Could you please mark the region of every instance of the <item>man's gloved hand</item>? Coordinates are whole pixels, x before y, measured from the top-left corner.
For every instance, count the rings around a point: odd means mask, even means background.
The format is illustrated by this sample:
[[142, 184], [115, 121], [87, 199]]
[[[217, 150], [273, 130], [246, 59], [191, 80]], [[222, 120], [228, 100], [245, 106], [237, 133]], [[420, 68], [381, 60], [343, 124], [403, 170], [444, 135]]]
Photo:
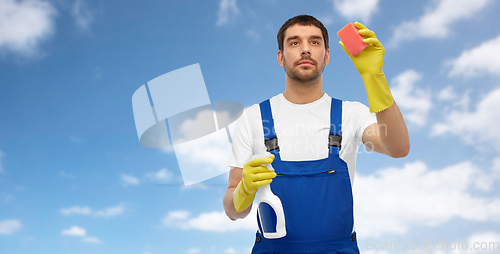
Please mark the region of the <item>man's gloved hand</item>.
[[272, 171], [262, 164], [270, 164], [274, 159], [274, 155], [270, 155], [272, 156], [268, 158], [257, 158], [246, 163], [244, 167], [242, 175], [242, 179], [234, 191], [233, 196], [233, 201], [235, 208], [237, 212], [241, 212], [247, 208], [251, 205], [253, 201], [258, 188], [271, 183], [273, 178], [276, 177], [276, 173]]
[[376, 37], [374, 32], [368, 29], [360, 23], [356, 22], [353, 24], [359, 29], [359, 33], [365, 38], [363, 42], [369, 45], [364, 50], [354, 57], [347, 51], [341, 40], [339, 43], [343, 48], [346, 53], [351, 59], [362, 78], [367, 92], [370, 110], [373, 113], [377, 113], [391, 107], [394, 101], [386, 79], [382, 69], [385, 50], [381, 43]]

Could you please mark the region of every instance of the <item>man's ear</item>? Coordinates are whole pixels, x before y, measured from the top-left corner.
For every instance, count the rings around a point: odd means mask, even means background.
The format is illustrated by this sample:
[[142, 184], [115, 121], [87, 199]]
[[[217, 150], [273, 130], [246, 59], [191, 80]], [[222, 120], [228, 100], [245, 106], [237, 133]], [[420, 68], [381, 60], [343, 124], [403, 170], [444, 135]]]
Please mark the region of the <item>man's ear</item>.
[[282, 50], [279, 50], [277, 53], [277, 58], [278, 62], [282, 68], [283, 66], [284, 68], [283, 55]]
[[327, 49], [325, 55], [325, 66], [328, 65], [328, 64], [330, 60], [330, 53], [329, 49]]

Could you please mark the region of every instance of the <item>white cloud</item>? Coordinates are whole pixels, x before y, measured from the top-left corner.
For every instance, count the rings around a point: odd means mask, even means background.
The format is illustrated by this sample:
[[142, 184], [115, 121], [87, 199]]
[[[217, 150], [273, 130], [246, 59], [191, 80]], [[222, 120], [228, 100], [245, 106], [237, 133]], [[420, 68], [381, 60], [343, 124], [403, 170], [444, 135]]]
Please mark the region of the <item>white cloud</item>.
[[379, 0], [334, 0], [334, 9], [338, 11], [342, 16], [349, 20], [353, 20], [360, 19], [364, 23], [368, 23], [370, 20], [372, 15], [376, 12], [378, 8], [378, 4]]
[[493, 161], [493, 165], [492, 169], [499, 173], [500, 173], [500, 157], [496, 158]]
[[221, 26], [229, 23], [230, 22], [235, 20], [237, 15], [239, 14], [239, 7], [238, 9], [236, 0], [221, 0], [219, 4], [218, 18], [217, 22], [217, 26]]
[[98, 238], [91, 236], [87, 236], [87, 231], [83, 228], [76, 226], [74, 226], [70, 228], [65, 230], [62, 230], [61, 234], [63, 235], [72, 236], [81, 237], [82, 242], [86, 243], [90, 243], [94, 244], [101, 243], [101, 242]]
[[446, 101], [450, 101], [454, 100], [458, 97], [452, 86], [447, 86], [438, 93], [438, 95], [437, 99], [439, 100]]
[[453, 86], [449, 85], [438, 92], [437, 99], [438, 100], [444, 102], [448, 103], [447, 104], [444, 108], [444, 112], [445, 111], [449, 110], [450, 106], [450, 105], [455, 107], [464, 110], [468, 109], [470, 104], [470, 92], [472, 92], [472, 90], [470, 90], [466, 91], [463, 95], [458, 95]]
[[357, 175], [354, 187], [354, 195], [356, 203], [356, 229], [363, 232], [366, 237], [383, 235], [388, 233], [399, 234], [407, 233], [413, 225], [437, 226], [446, 222], [455, 217], [473, 221], [500, 222], [500, 198], [489, 198], [470, 194], [473, 190], [489, 191], [500, 177], [492, 177], [491, 172], [484, 171], [469, 161], [464, 162], [438, 170], [430, 170], [425, 163], [417, 161], [413, 163], [408, 163], [402, 168], [389, 168], [378, 171], [371, 175]]
[[423, 90], [416, 87], [415, 83], [421, 79], [422, 75], [413, 70], [407, 70], [392, 80], [392, 86], [391, 91], [395, 99], [397, 104], [401, 109], [406, 120], [420, 126], [424, 126], [427, 120], [428, 113], [432, 106], [431, 97], [431, 92]]
[[[191, 118], [182, 119], [178, 128], [178, 133], [172, 135], [173, 143], [174, 145], [190, 141], [205, 135], [216, 128], [214, 124], [216, 124], [214, 114], [211, 108], [196, 113], [196, 115]], [[207, 126], [204, 128], [200, 128], [200, 126]], [[171, 123], [169, 120], [169, 124]], [[211, 126], [212, 128], [208, 127]]]
[[[228, 172], [230, 168], [220, 162], [227, 162], [232, 147], [225, 129], [221, 129], [209, 135], [204, 136], [194, 140], [175, 145], [174, 148], [176, 156], [185, 185], [188, 185], [206, 180], [222, 174]], [[229, 127], [231, 133], [236, 124], [232, 123]]]
[[[194, 111], [184, 115], [183, 118], [169, 119], [169, 128], [172, 139], [173, 147], [182, 176], [185, 185], [198, 183], [222, 174], [228, 172], [229, 168], [222, 163], [228, 160], [232, 148], [231, 139], [228, 133], [234, 133], [234, 129], [236, 125], [236, 120], [243, 109], [242, 105], [240, 113], [238, 105], [233, 103], [229, 105], [214, 104], [215, 107], [224, 108], [226, 105], [232, 107], [227, 110], [216, 109], [215, 114], [212, 108]], [[223, 128], [218, 130], [216, 128]], [[221, 124], [221, 126], [216, 125]]]
[[192, 229], [205, 231], [218, 232], [224, 232], [246, 230], [254, 231], [257, 229], [256, 218], [256, 209], [254, 208], [246, 218], [242, 220], [231, 221], [227, 216], [224, 211], [220, 212], [213, 212], [203, 213], [196, 217], [192, 217], [190, 212], [186, 211], [172, 211], [166, 214], [162, 220], [163, 226], [179, 228], [186, 230], [192, 230]]
[[[175, 124], [178, 134], [172, 135], [173, 145], [182, 176], [185, 185], [196, 183], [209, 179], [229, 171], [228, 167], [220, 163], [227, 161], [232, 147], [227, 132], [233, 133], [236, 123], [230, 112], [226, 110], [216, 112], [217, 122], [215, 119], [212, 109], [197, 112], [190, 118], [180, 120]], [[206, 126], [219, 122], [228, 126], [222, 129], [216, 131], [216, 125], [210, 131]], [[169, 127], [172, 127], [171, 122], [169, 122]], [[201, 129], [200, 126], [206, 127]]]
[[19, 230], [22, 226], [21, 222], [20, 222], [17, 220], [5, 220], [0, 222], [0, 234], [2, 234], [9, 235], [14, 233]]
[[61, 209], [60, 212], [62, 215], [66, 215], [66, 216], [75, 214], [78, 215], [89, 215], [93, 213], [89, 207], [85, 207], [75, 206], [69, 208]]
[[446, 62], [446, 65], [452, 66], [449, 75], [451, 77], [458, 77], [456, 76], [469, 77], [478, 76], [486, 73], [500, 75], [500, 53], [497, 48], [500, 48], [500, 35], [497, 38], [487, 41], [472, 49], [464, 51], [458, 58]]
[[73, 207], [61, 209], [60, 212], [61, 214], [66, 216], [73, 215], [85, 215], [98, 217], [102, 217], [106, 218], [116, 216], [123, 213], [124, 212], [124, 208], [122, 204], [113, 207], [109, 207], [101, 210], [95, 211], [88, 207], [75, 206]]
[[111, 207], [101, 210], [94, 212], [94, 215], [97, 217], [106, 217], [104, 218], [113, 217], [121, 214], [124, 212], [124, 208], [123, 205], [119, 205], [117, 206]]
[[451, 86], [447, 86], [438, 93], [437, 98], [437, 99], [446, 103], [443, 108], [442, 112], [446, 112], [446, 115], [452, 106], [456, 109], [466, 110], [469, 109], [470, 105], [470, 93], [472, 92], [472, 88], [466, 91], [461, 95], [457, 94], [453, 87]]
[[132, 185], [137, 185], [142, 182], [152, 181], [155, 182], [164, 182], [162, 183], [168, 182], [174, 179], [174, 173], [170, 171], [166, 168], [163, 168], [159, 170], [154, 172], [149, 172], [145, 173], [141, 179], [136, 177], [132, 175], [125, 174], [121, 174], [120, 177], [122, 182], [125, 186]]
[[438, 0], [436, 1], [431, 1], [432, 5], [428, 7], [424, 15], [415, 20], [404, 22], [395, 28], [390, 44], [395, 45], [405, 40], [412, 40], [420, 38], [444, 38], [448, 36], [451, 30], [451, 26], [459, 21], [473, 16], [479, 13], [480, 10], [484, 9], [491, 0]]
[[84, 1], [82, 0], [76, 0], [73, 4], [71, 8], [71, 14], [73, 17], [77, 26], [81, 29], [85, 30], [88, 29], [93, 20], [93, 16], [91, 12], [87, 7]]
[[[498, 251], [500, 247], [500, 234], [496, 232], [490, 232], [492, 231], [488, 232], [483, 232], [472, 234], [467, 240], [468, 245], [469, 243], [470, 249], [477, 249], [477, 253], [498, 253]], [[484, 252], [486, 251], [492, 251], [490, 252]]]
[[500, 108], [500, 87], [487, 94], [477, 105], [475, 111], [470, 111], [466, 109], [454, 110], [445, 113], [444, 120], [433, 125], [431, 135], [442, 135], [450, 133], [458, 136], [470, 144], [478, 144], [482, 143], [487, 144], [491, 144], [496, 148], [500, 150], [499, 144], [500, 140], [500, 133], [497, 126], [500, 126], [500, 111], [497, 109]]
[[224, 253], [231, 254], [238, 254], [251, 253], [252, 249], [252, 248], [253, 247], [242, 249], [241, 248], [239, 252], [237, 249], [230, 247], [228, 248], [224, 251]]
[[172, 211], [167, 214], [163, 219], [162, 222], [165, 224], [163, 225], [169, 226], [173, 223], [177, 221], [187, 220], [190, 215], [189, 211], [185, 211], [185, 210], [183, 211]]
[[96, 244], [101, 243], [101, 242], [98, 238], [94, 237], [84, 237], [82, 240], [82, 242]]
[[61, 232], [62, 235], [77, 236], [83, 237], [86, 236], [86, 230], [77, 226], [74, 226], [70, 228]]
[[138, 185], [140, 181], [139, 179], [131, 175], [125, 174], [121, 174], [120, 177], [122, 182], [125, 186], [132, 185]]
[[232, 254], [236, 254], [237, 252], [235, 249], [230, 247], [229, 249], [228, 247], [225, 251], [225, 253]]
[[54, 18], [56, 14], [56, 10], [49, 2], [41, 0], [25, 0], [21, 1], [11, 0], [0, 0], [0, 51], [9, 51], [26, 56], [31, 56], [36, 54], [41, 41], [53, 34], [54, 22]]
[[163, 168], [156, 172], [150, 172], [145, 174], [145, 177], [151, 180], [156, 181], [162, 182], [166, 182], [172, 179], [174, 175], [173, 174], [173, 173], [169, 171], [165, 168]]
[[200, 253], [201, 250], [198, 248], [189, 248], [187, 252], [191, 254], [195, 254]]

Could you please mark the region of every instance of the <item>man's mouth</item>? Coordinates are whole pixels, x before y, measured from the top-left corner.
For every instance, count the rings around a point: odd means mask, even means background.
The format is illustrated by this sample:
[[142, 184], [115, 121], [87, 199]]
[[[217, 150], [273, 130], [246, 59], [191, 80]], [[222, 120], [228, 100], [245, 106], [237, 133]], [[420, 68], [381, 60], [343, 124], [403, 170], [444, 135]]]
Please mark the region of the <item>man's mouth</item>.
[[300, 61], [298, 65], [303, 66], [310, 66], [314, 65], [312, 61], [307, 60], [304, 60]]

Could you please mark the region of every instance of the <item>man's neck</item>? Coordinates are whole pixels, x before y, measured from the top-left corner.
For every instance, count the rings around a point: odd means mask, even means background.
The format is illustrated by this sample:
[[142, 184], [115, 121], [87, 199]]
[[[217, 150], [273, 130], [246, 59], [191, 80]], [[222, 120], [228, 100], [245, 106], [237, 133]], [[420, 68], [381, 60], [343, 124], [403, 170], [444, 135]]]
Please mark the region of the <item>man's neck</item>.
[[324, 94], [322, 87], [322, 75], [315, 80], [307, 83], [301, 83], [291, 79], [287, 75], [285, 82], [285, 90], [283, 93], [284, 97], [289, 101], [296, 104], [305, 104], [313, 102], [321, 98]]

